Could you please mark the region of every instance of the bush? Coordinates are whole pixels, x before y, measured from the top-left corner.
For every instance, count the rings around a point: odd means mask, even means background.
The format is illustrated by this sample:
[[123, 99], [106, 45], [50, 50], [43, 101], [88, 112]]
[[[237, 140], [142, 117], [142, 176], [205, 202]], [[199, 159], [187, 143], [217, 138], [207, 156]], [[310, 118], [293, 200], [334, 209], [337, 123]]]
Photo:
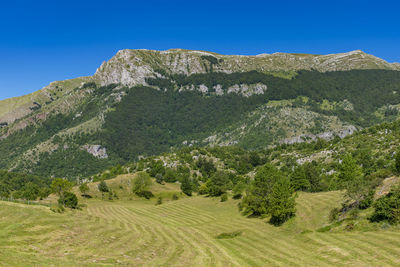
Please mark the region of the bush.
[[358, 219], [360, 211], [358, 208], [353, 208], [349, 211], [349, 215], [350, 219], [353, 219], [354, 220]]
[[375, 193], [374, 190], [370, 190], [368, 194], [364, 197], [364, 199], [360, 201], [359, 205], [359, 209], [366, 209], [368, 208], [373, 204], [374, 196]]
[[207, 182], [202, 184], [201, 185], [199, 188], [198, 193], [201, 195], [205, 195], [209, 193], [208, 183]]
[[232, 187], [232, 183], [231, 181], [228, 173], [223, 171], [218, 171], [214, 173], [213, 173], [209, 180], [211, 181], [208, 187], [209, 189], [209, 195], [212, 196], [219, 196], [226, 192], [226, 191]]
[[138, 172], [136, 176], [134, 180], [133, 179], [133, 184], [132, 189], [133, 193], [148, 191], [147, 189], [151, 186], [152, 182], [151, 181], [150, 175], [145, 172]]
[[163, 202], [162, 198], [160, 195], [157, 200], [156, 205], [161, 205]]
[[178, 194], [173, 194], [172, 196], [172, 200], [177, 200], [180, 198], [176, 195]]
[[221, 195], [221, 202], [226, 202], [228, 200], [228, 196], [227, 193], [225, 193]]
[[56, 213], [63, 213], [65, 210], [64, 206], [60, 204], [56, 205], [52, 206], [51, 205], [50, 210]]
[[89, 191], [89, 187], [88, 187], [87, 183], [84, 183], [80, 185], [79, 188], [79, 189], [82, 194], [82, 196], [86, 196], [88, 191]]
[[337, 220], [338, 220], [340, 212], [340, 209], [336, 207], [337, 208], [334, 208], [330, 211], [329, 216], [329, 222], [333, 222]]
[[65, 192], [62, 198], [61, 196], [58, 201], [59, 204], [69, 208], [76, 209], [78, 206], [78, 200], [75, 194], [70, 192]]
[[156, 182], [160, 184], [163, 184], [164, 180], [163, 175], [159, 173], [158, 172], [155, 176]]
[[241, 181], [237, 183], [234, 187], [232, 191], [233, 195], [232, 199], [238, 199], [242, 198], [244, 190], [246, 189], [246, 185], [245, 182]]
[[396, 224], [400, 222], [400, 185], [394, 189], [387, 195], [377, 200], [373, 205], [375, 210], [370, 219], [371, 221], [375, 222], [384, 221], [388, 221], [389, 223]]
[[109, 190], [108, 186], [104, 180], [102, 180], [98, 185], [98, 190], [103, 193], [108, 192], [109, 192]]
[[138, 196], [141, 197], [142, 197], [146, 199], [149, 199], [155, 196], [154, 195], [151, 191], [147, 191], [145, 190], [143, 191], [139, 191], [134, 193]]
[[233, 231], [235, 232], [223, 233], [222, 233], [216, 236], [217, 239], [229, 239], [234, 238], [241, 235], [242, 233], [242, 231]]

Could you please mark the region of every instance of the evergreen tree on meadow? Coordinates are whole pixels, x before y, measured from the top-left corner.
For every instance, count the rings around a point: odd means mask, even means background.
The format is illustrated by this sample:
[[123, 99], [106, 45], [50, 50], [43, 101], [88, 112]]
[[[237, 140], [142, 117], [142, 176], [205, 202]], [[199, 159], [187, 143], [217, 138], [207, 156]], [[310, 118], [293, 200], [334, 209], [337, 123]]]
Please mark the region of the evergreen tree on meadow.
[[181, 189], [183, 193], [189, 196], [192, 196], [193, 189], [192, 182], [189, 176], [185, 175], [181, 183]]
[[240, 205], [244, 215], [248, 215], [264, 217], [271, 216], [270, 223], [276, 225], [280, 225], [290, 218], [295, 215], [295, 196], [294, 191], [290, 183], [290, 179], [284, 175], [285, 174], [272, 165], [266, 164], [258, 171], [250, 186], [249, 191], [243, 199]]
[[275, 225], [280, 225], [293, 216], [294, 216], [296, 211], [295, 206], [296, 205], [294, 192], [290, 184], [290, 180], [285, 176], [278, 176], [278, 180], [274, 184], [270, 193], [268, 196], [269, 209], [269, 213], [271, 216], [270, 222]]

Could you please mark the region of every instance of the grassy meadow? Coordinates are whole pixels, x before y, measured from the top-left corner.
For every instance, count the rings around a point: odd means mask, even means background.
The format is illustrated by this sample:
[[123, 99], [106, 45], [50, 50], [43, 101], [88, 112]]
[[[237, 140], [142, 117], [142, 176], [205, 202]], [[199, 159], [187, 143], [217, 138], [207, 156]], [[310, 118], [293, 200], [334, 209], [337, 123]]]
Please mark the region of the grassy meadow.
[[[153, 182], [152, 191], [157, 197], [150, 200], [139, 199], [129, 192], [131, 175], [123, 175], [106, 182], [118, 195], [118, 199], [110, 200], [105, 196], [103, 200], [94, 183], [89, 185], [91, 199], [80, 198], [80, 202], [85, 204], [82, 210], [68, 210], [62, 214], [52, 212], [48, 207], [27, 205], [0, 201], [0, 266], [198, 266], [400, 266], [400, 229], [379, 224], [372, 224], [363, 219], [369, 211], [363, 212], [350, 232], [344, 225], [333, 228], [329, 231], [323, 230], [327, 224], [330, 210], [339, 204], [343, 194], [339, 191], [318, 193], [299, 193], [297, 200], [297, 215], [280, 227], [270, 225], [267, 219], [247, 218], [239, 214], [237, 206], [238, 200], [230, 199], [226, 202], [220, 202], [220, 198], [212, 198], [200, 196], [186, 197], [181, 194], [178, 184], [159, 185]], [[163, 197], [163, 203], [155, 206], [158, 195]], [[179, 200], [172, 200], [173, 194], [178, 194]]]

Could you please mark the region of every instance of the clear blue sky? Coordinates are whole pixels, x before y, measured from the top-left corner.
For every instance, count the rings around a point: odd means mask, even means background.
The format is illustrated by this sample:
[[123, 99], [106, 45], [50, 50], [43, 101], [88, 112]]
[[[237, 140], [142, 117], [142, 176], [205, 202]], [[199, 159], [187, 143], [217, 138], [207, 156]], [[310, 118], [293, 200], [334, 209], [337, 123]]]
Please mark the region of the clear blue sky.
[[252, 54], [280, 52], [296, 52], [322, 54], [342, 52], [358, 49], [375, 55], [391, 62], [400, 62], [400, 21], [399, 16], [400, 4], [395, 1], [360, 1], [356, 0], [316, 1], [256, 1], [252, 0], [240, 1], [207, 1], [158, 1], [154, 0], [132, 1], [74, 1], [26, 1], [12, 0], [0, 2], [0, 99], [26, 94], [38, 90], [52, 81], [72, 78], [80, 76], [92, 75], [100, 64], [111, 57], [120, 49], [131, 48], [164, 49], [179, 48], [207, 50], [225, 54]]

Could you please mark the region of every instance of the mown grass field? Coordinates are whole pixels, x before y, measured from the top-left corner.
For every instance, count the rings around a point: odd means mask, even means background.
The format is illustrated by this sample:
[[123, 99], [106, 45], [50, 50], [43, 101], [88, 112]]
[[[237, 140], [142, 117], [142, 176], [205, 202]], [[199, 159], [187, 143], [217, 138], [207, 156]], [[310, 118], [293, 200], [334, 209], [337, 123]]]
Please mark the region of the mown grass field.
[[[162, 185], [154, 185], [153, 192], [164, 195], [164, 204], [155, 206], [156, 199], [142, 200], [123, 193], [124, 187], [120, 186], [120, 200], [101, 200], [98, 192], [93, 199], [83, 201], [88, 205], [81, 210], [69, 211], [63, 214], [54, 213], [44, 206], [33, 206], [4, 202], [0, 202], [0, 266], [7, 266], [202, 266], [400, 266], [400, 229], [395, 227], [384, 229], [376, 226], [373, 231], [354, 230], [350, 232], [342, 230], [323, 232], [314, 231], [328, 222], [329, 211], [339, 203], [342, 196], [340, 192], [316, 193], [300, 193], [298, 199], [297, 216], [281, 227], [275, 227], [260, 219], [243, 217], [238, 213], [237, 202], [231, 199], [225, 203], [216, 199], [199, 196], [189, 198], [181, 196], [179, 200], [172, 201], [170, 197], [173, 192], [178, 190], [178, 185], [167, 185], [165, 190]], [[113, 183], [122, 185], [126, 180], [117, 178]], [[227, 238], [216, 238], [225, 233]], [[90, 189], [94, 192], [94, 184]]]

